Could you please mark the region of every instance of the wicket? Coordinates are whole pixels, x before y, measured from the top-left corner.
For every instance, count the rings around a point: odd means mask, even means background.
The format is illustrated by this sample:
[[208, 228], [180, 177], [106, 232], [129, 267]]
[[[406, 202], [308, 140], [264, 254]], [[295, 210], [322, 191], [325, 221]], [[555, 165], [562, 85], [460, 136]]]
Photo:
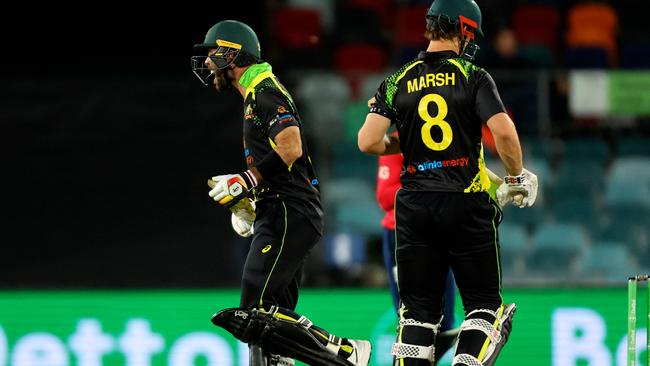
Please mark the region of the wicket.
[[[629, 277], [628, 282], [628, 314], [627, 355], [627, 366], [636, 366], [636, 330], [637, 308], [637, 288], [638, 282], [644, 282], [649, 283], [650, 278], [647, 274]], [[647, 365], [650, 365], [650, 286], [647, 291], [648, 295], [647, 317], [648, 323], [646, 336], [647, 358]]]

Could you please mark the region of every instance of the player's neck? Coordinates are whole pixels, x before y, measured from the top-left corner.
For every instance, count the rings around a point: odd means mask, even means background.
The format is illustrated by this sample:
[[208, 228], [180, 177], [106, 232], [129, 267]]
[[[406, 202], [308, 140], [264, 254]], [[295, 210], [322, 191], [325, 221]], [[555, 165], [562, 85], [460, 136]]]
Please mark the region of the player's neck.
[[234, 77], [233, 84], [242, 96], [243, 97], [245, 97], [246, 93], [246, 88], [239, 83], [240, 78], [241, 78], [244, 73], [250, 66], [245, 66], [247, 67], [239, 68], [241, 67], [236, 67], [233, 69], [233, 73]]
[[454, 51], [455, 53], [459, 54], [459, 45], [457, 40], [431, 40], [426, 50], [428, 52]]

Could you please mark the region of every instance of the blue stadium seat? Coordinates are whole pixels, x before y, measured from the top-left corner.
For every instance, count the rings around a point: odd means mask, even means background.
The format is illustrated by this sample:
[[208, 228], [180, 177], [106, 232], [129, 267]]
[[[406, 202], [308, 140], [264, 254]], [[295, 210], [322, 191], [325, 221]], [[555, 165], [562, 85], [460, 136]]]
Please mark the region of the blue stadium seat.
[[588, 245], [589, 240], [585, 232], [581, 226], [573, 224], [549, 223], [538, 226], [533, 236], [533, 247], [529, 262], [532, 268], [543, 271], [548, 270], [568, 271], [572, 272], [577, 260]]
[[644, 182], [650, 185], [650, 157], [623, 157], [615, 160], [612, 165], [608, 178], [608, 182], [612, 184], [623, 184], [627, 182], [631, 184], [638, 184]]
[[605, 169], [601, 162], [581, 159], [566, 159], [561, 161], [555, 175], [555, 180], [554, 184], [545, 190], [547, 193], [546, 198], [548, 202], [561, 202], [565, 197], [569, 197], [585, 199], [593, 199], [602, 193], [603, 188], [605, 184]]
[[569, 223], [578, 224], [589, 229], [589, 232], [598, 233], [605, 223], [606, 217], [597, 210], [594, 200], [590, 198], [580, 197], [576, 197], [567, 195], [558, 199], [553, 205], [551, 209], [555, 222]]
[[632, 273], [636, 273], [636, 264], [633, 260], [628, 249], [624, 243], [618, 242], [605, 241], [596, 243], [587, 251], [585, 251], [581, 260], [581, 269], [584, 275], [594, 280], [598, 279], [620, 283]]

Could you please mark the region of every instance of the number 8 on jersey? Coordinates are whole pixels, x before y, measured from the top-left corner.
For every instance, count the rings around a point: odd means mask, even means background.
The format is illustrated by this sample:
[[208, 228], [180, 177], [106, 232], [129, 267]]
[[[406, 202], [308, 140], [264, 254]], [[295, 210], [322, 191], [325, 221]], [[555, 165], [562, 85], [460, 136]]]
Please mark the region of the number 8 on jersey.
[[[449, 147], [453, 138], [453, 132], [450, 124], [444, 120], [448, 112], [448, 107], [444, 98], [438, 94], [427, 94], [419, 101], [418, 110], [420, 116], [425, 122], [421, 129], [421, 133], [424, 144], [429, 148], [435, 151], [442, 151]], [[434, 126], [438, 126], [442, 132], [442, 140], [438, 142], [434, 141], [430, 131]], [[428, 111], [428, 107], [431, 102], [435, 103], [438, 108], [438, 114], [433, 118]]]

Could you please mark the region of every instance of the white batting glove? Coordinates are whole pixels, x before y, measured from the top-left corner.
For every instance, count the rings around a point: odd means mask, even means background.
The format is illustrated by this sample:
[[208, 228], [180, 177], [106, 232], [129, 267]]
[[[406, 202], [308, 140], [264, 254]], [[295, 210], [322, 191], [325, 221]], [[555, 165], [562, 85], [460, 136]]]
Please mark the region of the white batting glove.
[[516, 176], [508, 176], [504, 177], [504, 183], [498, 188], [496, 193], [497, 197], [497, 201], [502, 207], [511, 202], [514, 205], [520, 208], [531, 207], [534, 203], [536, 199], [538, 188], [538, 179], [536, 175], [526, 169], [523, 169], [521, 174]]
[[211, 189], [209, 195], [213, 200], [228, 208], [247, 196], [249, 190], [255, 187], [257, 181], [252, 172], [246, 171], [240, 174], [233, 174], [221, 175], [213, 177], [208, 181], [208, 184]]
[[231, 218], [231, 222], [233, 229], [239, 236], [244, 237], [248, 237], [254, 234], [254, 221], [248, 222], [240, 218], [234, 213], [232, 213]]

